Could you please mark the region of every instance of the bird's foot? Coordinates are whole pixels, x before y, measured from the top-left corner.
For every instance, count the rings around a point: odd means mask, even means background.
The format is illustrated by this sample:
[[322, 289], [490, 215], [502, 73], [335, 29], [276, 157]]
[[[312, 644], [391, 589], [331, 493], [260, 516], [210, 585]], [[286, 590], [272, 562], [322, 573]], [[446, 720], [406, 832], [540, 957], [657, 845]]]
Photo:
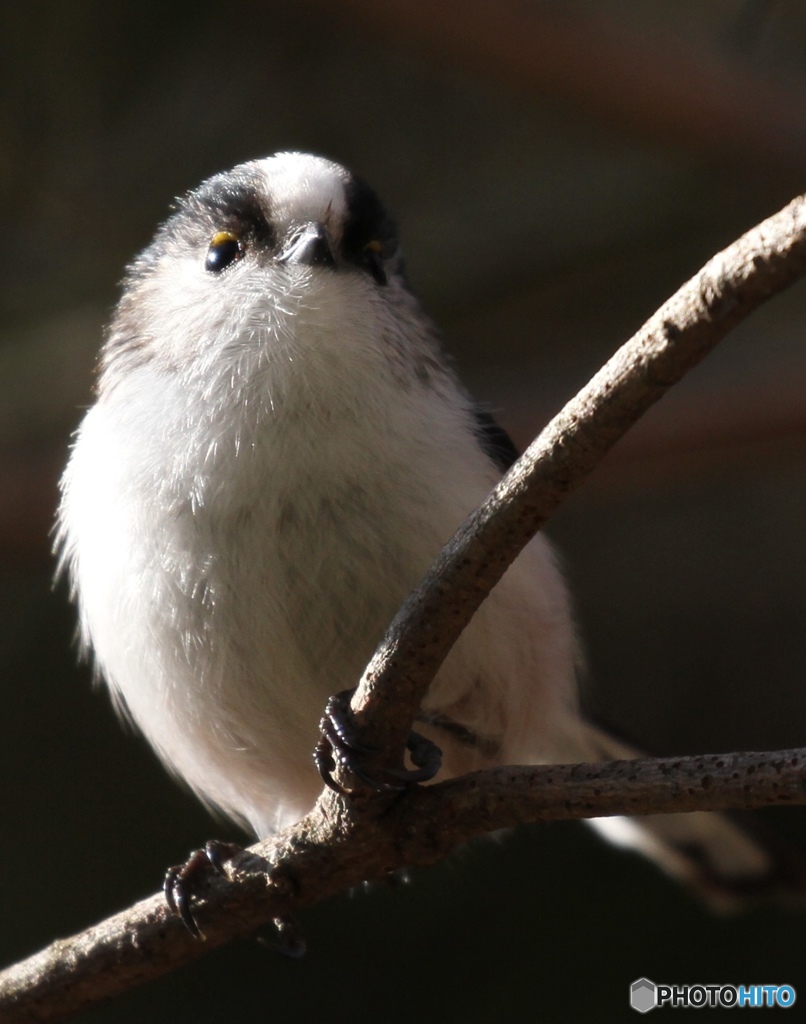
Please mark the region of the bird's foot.
[[321, 735], [314, 752], [314, 759], [322, 779], [328, 787], [342, 794], [347, 792], [333, 777], [337, 765], [347, 770], [366, 786], [379, 792], [400, 791], [411, 785], [432, 780], [441, 767], [441, 752], [438, 746], [422, 735], [411, 731], [407, 743], [407, 749], [415, 768], [369, 768], [366, 763], [378, 753], [376, 749], [360, 744], [357, 739], [350, 703], [354, 689], [344, 691], [329, 698], [320, 725]]
[[167, 869], [163, 885], [166, 901], [172, 913], [179, 917], [193, 936], [198, 939], [204, 939], [190, 906], [194, 890], [211, 867], [219, 875], [226, 876], [225, 864], [243, 851], [242, 847], [233, 843], [211, 840], [202, 848], [192, 852], [186, 862]]

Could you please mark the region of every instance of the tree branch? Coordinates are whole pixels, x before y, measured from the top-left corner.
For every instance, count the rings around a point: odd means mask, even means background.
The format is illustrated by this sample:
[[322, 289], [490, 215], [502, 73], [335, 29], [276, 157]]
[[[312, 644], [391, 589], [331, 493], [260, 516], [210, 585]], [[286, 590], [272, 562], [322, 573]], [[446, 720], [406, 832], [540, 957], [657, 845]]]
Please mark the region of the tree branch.
[[470, 774], [421, 790], [416, 813], [437, 822], [449, 849], [487, 832], [533, 822], [610, 816], [728, 810], [750, 810], [770, 805], [806, 803], [806, 748], [761, 753], [749, 752], [633, 760], [573, 765], [523, 766], [501, 767]]
[[[764, 754], [736, 754], [585, 765], [493, 769], [399, 795], [359, 793], [348, 799], [326, 791], [308, 817], [233, 861], [233, 879], [214, 876], [207, 880], [194, 911], [208, 941], [195, 941], [157, 895], [71, 939], [62, 940], [0, 976], [0, 1011], [6, 1024], [63, 1019], [166, 972], [232, 939], [367, 880], [381, 879], [397, 867], [435, 863], [459, 844], [488, 831], [527, 821], [607, 815], [756, 807], [773, 803], [806, 803], [806, 749]], [[455, 639], [517, 554], [573, 488], [582, 481], [630, 425], [752, 310], [806, 272], [806, 199], [802, 196], [711, 260], [699, 274], [680, 289], [552, 421], [482, 507], [470, 517], [399, 614], [367, 670], [353, 705], [370, 742], [399, 757], [420, 700]]]
[[721, 809], [752, 809], [772, 804], [806, 804], [806, 748], [766, 753], [742, 753], [573, 765], [492, 768], [429, 787], [411, 789], [400, 798], [376, 797], [353, 802], [326, 790], [309, 816], [274, 838], [255, 845], [234, 861], [231, 879], [211, 874], [200, 890], [193, 912], [208, 938], [201, 943], [168, 910], [161, 892], [77, 936], [59, 941], [0, 975], [0, 1010], [4, 1024], [27, 1024], [64, 1019], [172, 970], [237, 937], [250, 934], [273, 919], [281, 918], [366, 881], [384, 880], [397, 866], [429, 866], [448, 856], [458, 845], [489, 832], [523, 823], [614, 815]]
[[635, 422], [752, 311], [806, 273], [806, 196], [800, 196], [715, 256], [685, 284], [614, 355], [545, 428], [482, 505], [469, 516], [399, 612], [367, 668], [352, 703], [358, 722], [392, 763], [398, 763], [414, 717], [436, 672], [476, 610], [529, 540]]

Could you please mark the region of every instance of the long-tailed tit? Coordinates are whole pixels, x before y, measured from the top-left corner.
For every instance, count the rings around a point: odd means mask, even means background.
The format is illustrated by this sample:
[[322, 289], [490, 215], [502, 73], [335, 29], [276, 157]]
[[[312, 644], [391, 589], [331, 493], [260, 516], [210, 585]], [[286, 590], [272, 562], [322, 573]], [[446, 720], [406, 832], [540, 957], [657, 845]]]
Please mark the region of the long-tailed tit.
[[[164, 762], [206, 802], [264, 835], [308, 812], [322, 786], [312, 757], [325, 698], [355, 684], [394, 613], [465, 516], [483, 500], [517, 455], [510, 440], [460, 385], [435, 329], [407, 285], [396, 228], [373, 190], [341, 166], [319, 157], [285, 152], [213, 177], [185, 198], [131, 267], [103, 347], [95, 402], [81, 424], [64, 477], [59, 522], [60, 551], [77, 596], [82, 636], [120, 711], [140, 728]], [[496, 763], [575, 762], [633, 755], [583, 719], [578, 709], [575, 635], [566, 588], [547, 540], [538, 535], [510, 568], [463, 634], [430, 688], [417, 726], [444, 750], [442, 778]], [[677, 815], [597, 822], [614, 841], [640, 849], [717, 901], [777, 887], [779, 870], [764, 848], [719, 814]]]

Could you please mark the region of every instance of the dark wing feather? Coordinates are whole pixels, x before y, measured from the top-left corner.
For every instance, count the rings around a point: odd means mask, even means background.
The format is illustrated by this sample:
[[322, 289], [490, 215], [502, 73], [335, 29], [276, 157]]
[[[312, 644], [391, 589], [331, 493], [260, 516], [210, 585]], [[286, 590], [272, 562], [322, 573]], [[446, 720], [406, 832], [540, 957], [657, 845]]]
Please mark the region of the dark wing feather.
[[474, 411], [477, 435], [483, 449], [501, 471], [505, 474], [519, 457], [520, 453], [509, 435], [489, 413], [477, 407]]

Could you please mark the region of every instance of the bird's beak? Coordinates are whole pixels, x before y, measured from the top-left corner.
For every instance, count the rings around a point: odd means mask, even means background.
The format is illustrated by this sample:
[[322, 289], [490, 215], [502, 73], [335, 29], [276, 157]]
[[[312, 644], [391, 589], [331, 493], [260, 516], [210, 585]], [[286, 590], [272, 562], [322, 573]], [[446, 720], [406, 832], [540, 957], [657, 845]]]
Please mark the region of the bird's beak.
[[279, 262], [307, 266], [318, 266], [335, 267], [335, 261], [327, 232], [323, 224], [315, 222], [311, 222], [289, 233], [287, 244], [278, 257]]

